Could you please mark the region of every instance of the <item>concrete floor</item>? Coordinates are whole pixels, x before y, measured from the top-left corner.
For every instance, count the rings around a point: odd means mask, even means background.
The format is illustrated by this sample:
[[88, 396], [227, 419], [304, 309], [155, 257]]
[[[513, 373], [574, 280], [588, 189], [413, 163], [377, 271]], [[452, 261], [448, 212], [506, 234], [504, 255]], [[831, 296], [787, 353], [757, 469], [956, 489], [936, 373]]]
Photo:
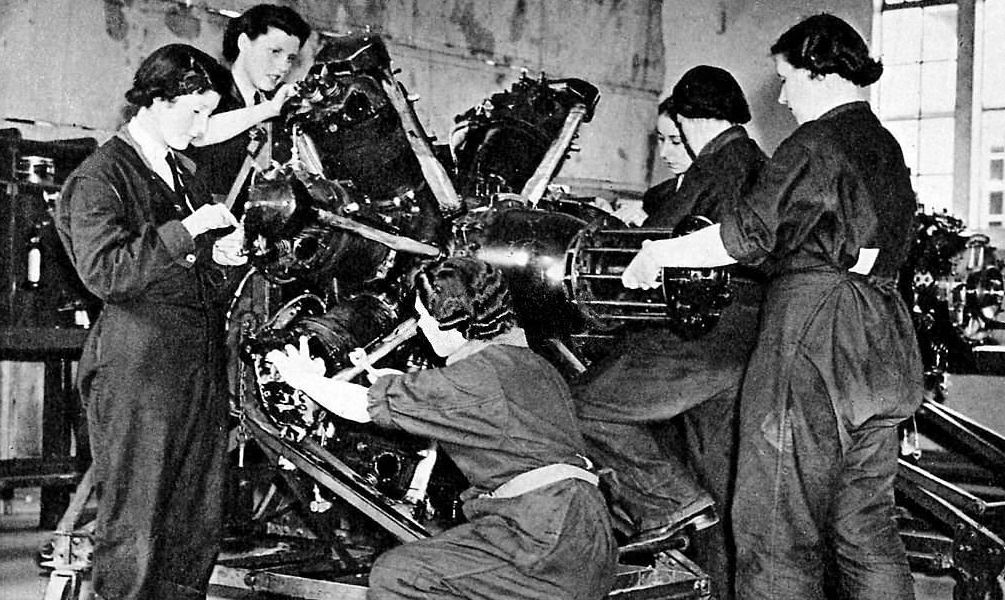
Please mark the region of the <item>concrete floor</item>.
[[[16, 490], [14, 500], [0, 516], [0, 600], [43, 600], [48, 579], [35, 564], [35, 554], [40, 545], [50, 538], [51, 532], [38, 529], [38, 498], [36, 489]], [[952, 600], [952, 581], [947, 578], [916, 576], [917, 600]], [[251, 600], [255, 595], [234, 590], [214, 590], [207, 600]], [[85, 581], [83, 600], [88, 596]]]
[[[43, 600], [49, 579], [47, 573], [42, 573], [35, 563], [37, 549], [50, 538], [52, 531], [38, 529], [39, 510], [37, 489], [20, 489], [15, 491], [14, 500], [6, 505], [0, 517], [0, 600]], [[214, 590], [207, 600], [251, 600], [255, 594], [233, 590]], [[84, 581], [80, 600], [90, 599], [89, 582]]]

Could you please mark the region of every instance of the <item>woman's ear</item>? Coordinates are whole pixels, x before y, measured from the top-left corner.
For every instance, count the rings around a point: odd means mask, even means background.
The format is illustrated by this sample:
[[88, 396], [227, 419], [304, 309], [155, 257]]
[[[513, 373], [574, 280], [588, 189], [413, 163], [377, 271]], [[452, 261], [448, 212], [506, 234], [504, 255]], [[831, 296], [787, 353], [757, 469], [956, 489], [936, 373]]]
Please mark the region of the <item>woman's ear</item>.
[[239, 55], [245, 51], [251, 41], [247, 33], [242, 32], [239, 36], [237, 40], [237, 44]]

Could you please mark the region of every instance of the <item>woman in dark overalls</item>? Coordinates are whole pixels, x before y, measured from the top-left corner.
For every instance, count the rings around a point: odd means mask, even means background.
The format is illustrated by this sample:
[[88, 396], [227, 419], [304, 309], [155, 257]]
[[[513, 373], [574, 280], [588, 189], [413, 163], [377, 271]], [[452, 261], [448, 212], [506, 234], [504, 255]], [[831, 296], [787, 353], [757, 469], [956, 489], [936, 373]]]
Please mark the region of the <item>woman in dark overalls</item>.
[[[690, 539], [690, 555], [709, 573], [713, 592], [722, 600], [731, 599], [732, 548], [729, 523], [730, 488], [735, 468], [737, 409], [742, 377], [757, 338], [759, 305], [763, 294], [761, 277], [750, 269], [732, 268], [730, 286], [733, 299], [711, 330], [697, 336], [678, 327], [641, 326], [629, 328], [610, 357], [594, 365], [572, 388], [581, 424], [593, 458], [612, 473], [605, 482], [610, 503], [630, 517], [638, 533], [629, 539], [626, 551], [646, 547], [685, 530]], [[658, 127], [663, 141], [659, 150], [672, 169], [683, 162], [688, 168], [675, 178], [650, 190], [662, 198], [646, 209], [645, 226], [672, 230], [688, 220], [699, 216], [717, 222], [734, 209], [740, 197], [751, 190], [767, 158], [743, 127], [751, 117], [745, 96], [737, 80], [725, 69], [701, 64], [685, 72], [659, 107]], [[674, 137], [694, 160], [679, 157]]]
[[883, 67], [869, 57], [866, 44], [851, 26], [832, 15], [816, 15], [787, 30], [771, 48], [782, 85], [779, 101], [790, 108], [801, 126], [779, 146], [755, 188], [721, 224], [681, 238], [652, 242], [639, 253], [622, 277], [627, 287], [653, 286], [661, 266], [708, 267], [738, 262], [761, 266], [771, 277], [763, 309], [760, 335], [743, 384], [739, 462], [733, 514], [738, 557], [736, 589], [739, 598], [822, 599], [826, 591], [843, 598], [913, 598], [913, 583], [894, 519], [893, 483], [897, 469], [897, 423], [912, 414], [922, 400], [922, 370], [910, 315], [896, 290], [895, 277], [905, 260], [912, 235], [915, 200], [900, 147], [859, 96], [859, 89], [878, 80]]
[[105, 303], [85, 345], [78, 370], [79, 389], [86, 406], [99, 503], [93, 562], [94, 591], [100, 599], [170, 600], [204, 598], [219, 545], [227, 401], [220, 388], [225, 382], [220, 360], [224, 318], [214, 308], [213, 265], [242, 263], [240, 230], [212, 241], [204, 233], [237, 225], [232, 215], [194, 184], [190, 162], [176, 153], [205, 131], [209, 117], [219, 100], [218, 86], [226, 81], [226, 72], [208, 55], [188, 45], [174, 44], [158, 49], [142, 62], [125, 97], [137, 111], [124, 128], [71, 174], [56, 205], [57, 230], [84, 285]]
[[437, 441], [467, 478], [471, 487], [462, 494], [467, 522], [434, 536], [399, 546], [380, 556], [370, 572], [368, 597], [377, 600], [407, 599], [596, 600], [606, 597], [615, 577], [616, 549], [606, 505], [588, 459], [567, 384], [551, 364], [527, 347], [526, 335], [516, 324], [510, 297], [500, 271], [473, 258], [456, 257], [430, 264], [418, 278], [416, 308], [420, 316], [418, 326], [434, 351], [446, 359], [446, 367], [379, 376], [370, 388], [324, 377], [324, 364], [309, 357], [304, 339], [300, 349], [274, 350], [267, 356], [286, 382], [306, 393], [323, 407], [344, 418], [405, 431]]

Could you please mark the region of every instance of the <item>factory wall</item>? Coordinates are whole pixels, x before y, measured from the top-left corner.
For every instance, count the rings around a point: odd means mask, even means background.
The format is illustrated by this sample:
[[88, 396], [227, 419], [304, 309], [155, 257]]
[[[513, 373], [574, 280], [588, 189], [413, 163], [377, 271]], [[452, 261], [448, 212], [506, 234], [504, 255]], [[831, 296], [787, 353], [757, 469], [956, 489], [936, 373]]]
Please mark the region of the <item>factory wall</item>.
[[696, 2], [691, 0], [663, 0], [663, 40], [665, 55], [667, 93], [677, 79], [689, 68], [697, 64], [709, 64], [723, 67], [733, 73], [744, 90], [750, 103], [753, 120], [749, 128], [751, 134], [769, 154], [797, 125], [788, 110], [777, 103], [779, 87], [769, 49], [780, 34], [803, 18], [821, 12], [828, 12], [843, 18], [855, 26], [868, 42], [871, 36], [874, 7], [873, 0], [709, 0]]
[[[600, 87], [602, 96], [595, 119], [581, 130], [580, 153], [574, 155], [561, 173], [566, 180], [593, 186], [642, 190], [650, 178], [653, 110], [664, 76], [660, 1], [644, 0], [278, 0], [298, 10], [318, 31], [332, 33], [368, 30], [384, 34], [400, 78], [410, 92], [422, 98], [415, 107], [429, 133], [446, 142], [455, 116], [493, 93], [509, 87], [525, 68], [531, 76], [583, 78]], [[0, 116], [12, 121], [33, 138], [93, 136], [104, 139], [119, 125], [123, 94], [141, 60], [155, 48], [170, 42], [190, 43], [218, 57], [226, 17], [216, 12], [221, 9], [239, 12], [257, 2], [250, 0], [200, 0], [185, 3], [172, 0], [0, 0]], [[305, 47], [303, 71], [323, 39], [322, 35]], [[40, 129], [19, 121], [52, 123], [58, 126]]]

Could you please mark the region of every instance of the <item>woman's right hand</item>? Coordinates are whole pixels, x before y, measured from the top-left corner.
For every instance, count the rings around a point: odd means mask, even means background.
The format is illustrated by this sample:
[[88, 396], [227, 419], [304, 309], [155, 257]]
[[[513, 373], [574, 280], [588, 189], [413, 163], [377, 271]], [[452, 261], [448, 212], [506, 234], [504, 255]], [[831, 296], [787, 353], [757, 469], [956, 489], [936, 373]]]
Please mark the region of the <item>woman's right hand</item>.
[[294, 388], [303, 389], [305, 380], [315, 379], [320, 376], [324, 376], [326, 366], [321, 358], [311, 358], [308, 346], [308, 340], [307, 336], [300, 336], [299, 348], [292, 345], [287, 345], [285, 351], [275, 350], [268, 352], [265, 358], [274, 368], [282, 380]]
[[626, 224], [632, 226], [641, 226], [648, 216], [640, 204], [629, 204], [621, 207], [614, 211], [613, 215]]
[[181, 223], [193, 238], [210, 230], [237, 227], [239, 224], [237, 220], [224, 204], [210, 203], [201, 206], [192, 214], [182, 219]]
[[287, 83], [277, 88], [271, 99], [263, 103], [267, 105], [272, 117], [280, 116], [283, 107], [289, 100], [297, 95], [297, 88], [295, 84]]
[[621, 277], [623, 285], [630, 289], [651, 289], [660, 285], [659, 277], [662, 270], [662, 266], [654, 255], [655, 246], [652, 240], [645, 240], [639, 252], [632, 260], [626, 268]]

